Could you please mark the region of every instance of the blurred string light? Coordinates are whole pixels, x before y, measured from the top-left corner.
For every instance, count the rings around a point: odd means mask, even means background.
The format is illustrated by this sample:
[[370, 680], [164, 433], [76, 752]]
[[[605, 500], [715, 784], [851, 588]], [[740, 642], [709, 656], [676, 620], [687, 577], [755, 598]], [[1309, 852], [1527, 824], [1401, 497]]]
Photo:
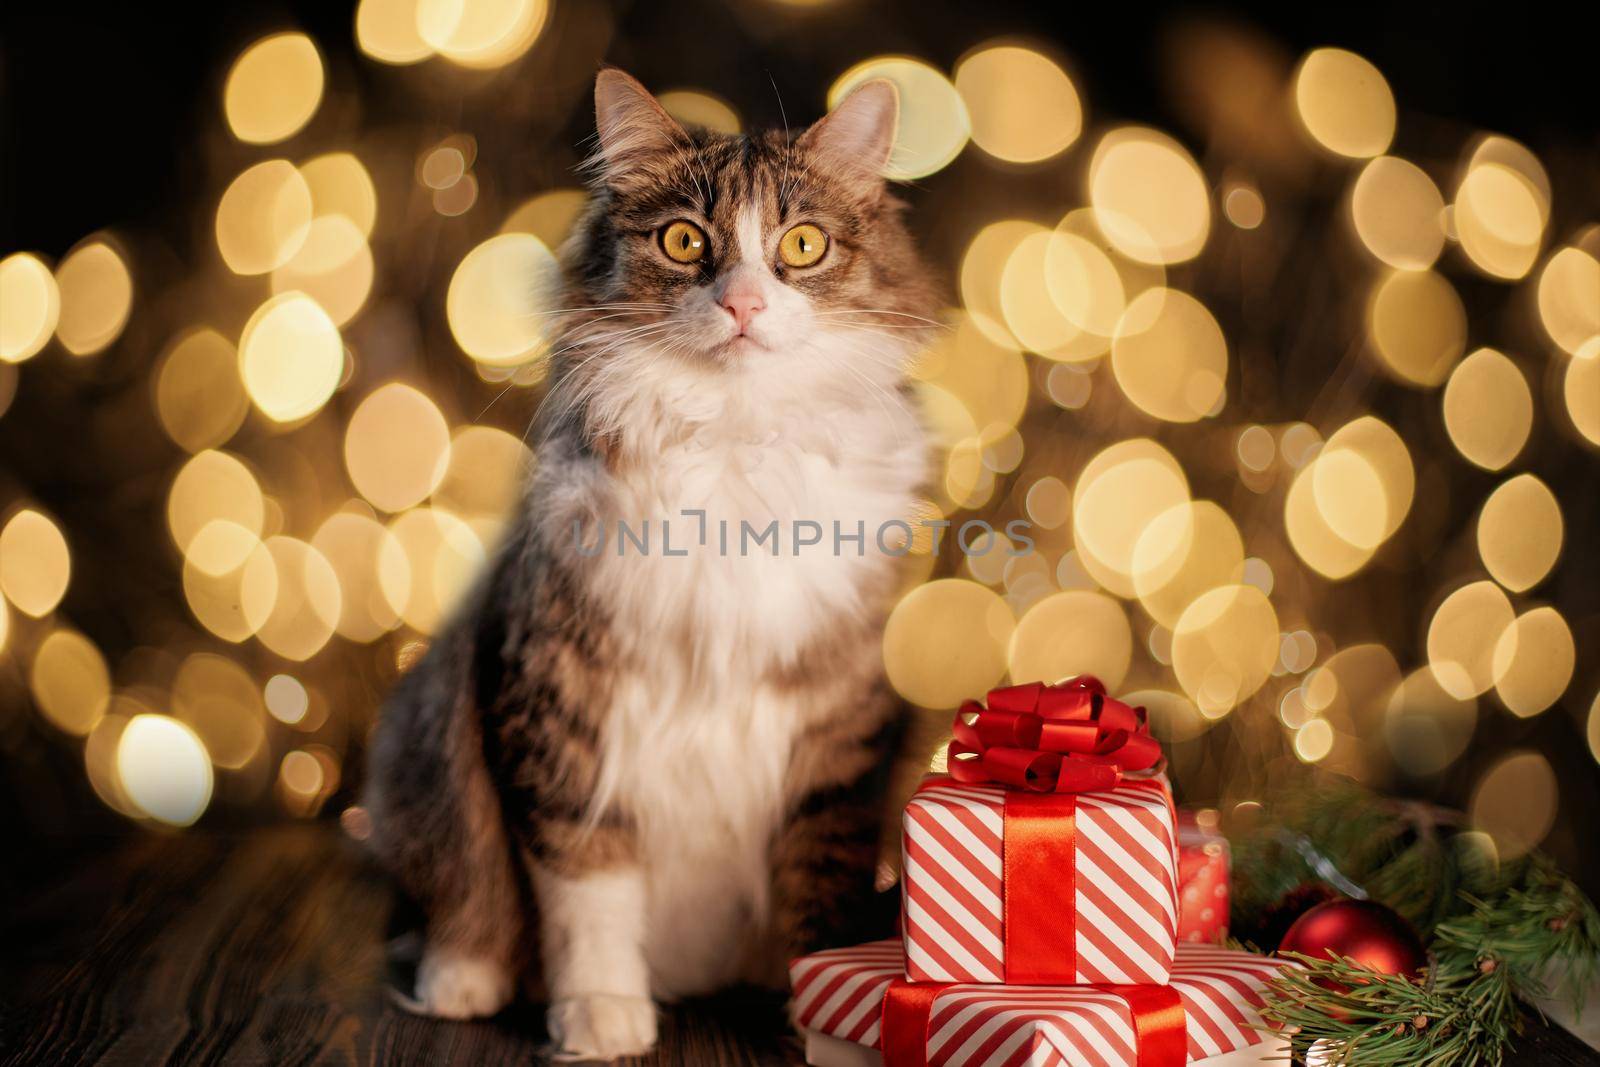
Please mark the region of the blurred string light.
[[1496, 649], [1514, 622], [1513, 608], [1504, 593], [1493, 582], [1479, 581], [1464, 586], [1447, 596], [1436, 609], [1428, 628], [1426, 645], [1430, 670], [1441, 688], [1456, 699], [1476, 698], [1494, 686]]
[[973, 143], [990, 155], [1005, 162], [1029, 164], [1049, 159], [1068, 149], [1080, 136], [1084, 123], [1083, 105], [1071, 80], [1058, 64], [1036, 50], [1012, 44], [989, 44], [972, 51], [956, 64], [953, 83], [967, 109]]
[[1137, 262], [1151, 264], [1173, 264], [1193, 259], [1203, 246], [1210, 227], [1210, 196], [1204, 178], [1192, 156], [1172, 138], [1156, 130], [1132, 127], [1113, 130], [1102, 137], [1093, 154], [1088, 173], [1088, 192], [1099, 228], [1120, 252]]
[[261, 305], [245, 325], [238, 347], [240, 375], [252, 403], [269, 418], [277, 422], [293, 422], [312, 415], [326, 403], [341, 380], [345, 361], [343, 343], [334, 319], [311, 297], [297, 290], [278, 294]]
[[36, 618], [45, 616], [55, 609], [67, 591], [72, 571], [71, 554], [66, 540], [57, 524], [41, 512], [25, 508], [11, 515], [0, 530], [0, 591], [22, 613]]
[[1508, 710], [1521, 717], [1538, 714], [1555, 703], [1566, 690], [1571, 680], [1576, 660], [1576, 648], [1570, 628], [1560, 613], [1546, 605], [1523, 613], [1502, 633], [1495, 646], [1492, 663], [1497, 695]]
[[155, 405], [162, 426], [172, 440], [187, 451], [196, 452], [224, 445], [242, 425], [251, 405], [238, 373], [236, 348], [226, 338], [211, 328], [201, 327], [182, 332], [170, 345], [157, 367], [154, 395]]
[[1469, 809], [1472, 824], [1492, 837], [1501, 860], [1515, 859], [1541, 843], [1554, 824], [1559, 798], [1558, 785], [1553, 771], [1544, 756], [1532, 751], [1515, 751], [1502, 756], [1480, 779], [1473, 792]]
[[56, 280], [48, 267], [36, 256], [26, 253], [15, 253], [0, 260], [0, 361], [17, 364], [34, 356], [48, 343], [55, 331], [60, 316], [60, 294]]
[[358, 157], [348, 152], [331, 152], [312, 158], [299, 166], [300, 175], [309, 190], [313, 217], [342, 216], [355, 226], [363, 238], [370, 237], [377, 218], [378, 207], [376, 191], [371, 175]]
[[197, 820], [210, 802], [214, 781], [210, 759], [204, 744], [191, 728], [169, 716], [145, 713], [133, 716], [122, 728], [115, 750], [116, 777], [126, 798], [141, 813], [153, 819], [176, 826], [188, 826]]
[[1445, 244], [1445, 234], [1441, 224], [1445, 204], [1437, 186], [1422, 169], [1405, 160], [1387, 155], [1370, 160], [1352, 186], [1350, 207], [1353, 225], [1364, 246], [1383, 263], [1400, 270], [1426, 270], [1436, 262]]
[[313, 215], [312, 191], [301, 171], [285, 159], [274, 159], [253, 165], [240, 174], [223, 193], [218, 205], [215, 226], [218, 248], [226, 265], [236, 273], [246, 275], [266, 274], [287, 263], [306, 241]]
[[743, 128], [738, 114], [728, 102], [704, 90], [686, 89], [676, 89], [658, 94], [657, 98], [663, 109], [676, 120], [687, 125], [701, 127], [725, 134], [739, 134]]
[[1531, 589], [1547, 576], [1559, 557], [1564, 537], [1564, 526], [1559, 503], [1549, 488], [1533, 474], [1522, 474], [1508, 480], [1496, 488], [1485, 501], [1477, 522], [1477, 546], [1484, 566], [1493, 578], [1510, 591], [1520, 593]]
[[1532, 428], [1533, 412], [1532, 395], [1525, 379], [1515, 363], [1499, 352], [1485, 348], [1476, 351], [1461, 362], [1451, 374], [1442, 397], [1445, 425], [1452, 442], [1465, 459], [1490, 471], [1502, 469], [1513, 460], [1522, 449]]
[[396, 66], [415, 63], [437, 55], [468, 69], [491, 69], [507, 65], [522, 56], [537, 39], [549, 16], [548, 0], [361, 0], [355, 14], [356, 43], [367, 56]]
[[1092, 674], [1114, 690], [1121, 686], [1128, 673], [1132, 655], [1132, 633], [1125, 610], [1115, 599], [1097, 591], [1066, 591], [1053, 594], [1033, 605], [1018, 622], [1009, 642], [1008, 663], [1011, 678], [1057, 682], [1081, 674]]
[[507, 217], [500, 230], [501, 234], [518, 233], [529, 234], [537, 238], [549, 249], [557, 249], [566, 238], [573, 223], [587, 201], [587, 194], [579, 189], [555, 189], [536, 195], [523, 202]]
[[324, 84], [323, 62], [314, 43], [302, 33], [282, 33], [265, 38], [248, 47], [237, 59], [229, 73], [224, 88], [224, 111], [230, 129], [238, 139], [254, 145], [281, 142], [299, 131], [312, 117], [322, 99]]
[[351, 417], [345, 435], [344, 456], [351, 483], [375, 506], [387, 512], [400, 512], [419, 503], [435, 491], [450, 465], [451, 439], [448, 425], [432, 400], [418, 390], [404, 383], [389, 383], [368, 394]]
[[59, 295], [59, 314], [56, 333], [63, 346], [74, 355], [92, 355], [109, 346], [122, 331], [131, 310], [133, 295], [132, 279], [121, 257], [111, 245], [102, 240], [93, 240], [83, 244], [67, 255], [55, 272]]
[[1600, 334], [1580, 350], [1579, 357], [1570, 361], [1564, 374], [1562, 390], [1569, 416], [1576, 430], [1593, 445], [1600, 445]]
[[1294, 98], [1298, 116], [1313, 139], [1324, 148], [1339, 155], [1358, 159], [1378, 156], [1387, 150], [1393, 138], [1396, 124], [1396, 105], [1386, 80], [1376, 67], [1359, 55], [1338, 48], [1319, 48], [1305, 55], [1294, 77]]
[[542, 241], [528, 233], [502, 233], [483, 242], [465, 256], [451, 278], [446, 297], [446, 313], [451, 331], [462, 350], [478, 362], [495, 367], [515, 366], [539, 359], [546, 350], [547, 325], [539, 313], [539, 290], [555, 291], [560, 271], [554, 256]]
[[110, 698], [110, 675], [103, 657], [95, 645], [80, 633], [67, 629], [55, 629], [46, 636], [35, 651], [29, 677], [30, 686], [36, 704], [47, 719], [60, 730], [76, 736], [88, 736], [106, 711]]
[[1567, 353], [1577, 355], [1584, 344], [1600, 335], [1600, 263], [1592, 252], [1576, 246], [1568, 246], [1551, 255], [1540, 274], [1537, 289], [1537, 302], [1541, 323], [1554, 342]]
[[1433, 387], [1443, 383], [1465, 350], [1467, 321], [1464, 307], [1453, 286], [1439, 274], [1429, 271], [1396, 270], [1381, 278], [1372, 289], [1367, 308], [1368, 331], [1373, 348], [1385, 370], [1398, 381], [1412, 386]]
[[1199, 301], [1178, 289], [1148, 289], [1128, 305], [1117, 325], [1111, 352], [1111, 365], [1119, 387], [1136, 408], [1150, 415], [1169, 422], [1190, 422], [1218, 413], [1224, 400], [1228, 365], [1226, 342], [1213, 316]]
[[831, 109], [860, 84], [880, 77], [894, 83], [899, 93], [900, 110], [894, 145], [885, 173], [895, 181], [923, 178], [947, 166], [963, 149], [971, 133], [971, 121], [961, 94], [944, 74], [921, 60], [900, 56], [881, 56], [858, 63], [837, 78], [827, 93], [827, 103]]

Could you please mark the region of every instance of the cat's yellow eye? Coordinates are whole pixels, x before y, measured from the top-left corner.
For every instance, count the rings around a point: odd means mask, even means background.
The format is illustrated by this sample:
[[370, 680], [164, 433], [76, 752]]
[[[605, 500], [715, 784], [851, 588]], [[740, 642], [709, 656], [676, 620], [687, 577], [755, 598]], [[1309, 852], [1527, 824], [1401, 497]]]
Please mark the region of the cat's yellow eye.
[[799, 268], [812, 266], [821, 259], [827, 248], [827, 237], [819, 227], [811, 224], [800, 224], [787, 231], [780, 241], [779, 251], [782, 261], [789, 266]]
[[663, 249], [667, 256], [677, 262], [687, 264], [696, 262], [703, 258], [707, 249], [706, 237], [703, 231], [691, 222], [679, 220], [671, 223], [662, 231], [660, 240]]

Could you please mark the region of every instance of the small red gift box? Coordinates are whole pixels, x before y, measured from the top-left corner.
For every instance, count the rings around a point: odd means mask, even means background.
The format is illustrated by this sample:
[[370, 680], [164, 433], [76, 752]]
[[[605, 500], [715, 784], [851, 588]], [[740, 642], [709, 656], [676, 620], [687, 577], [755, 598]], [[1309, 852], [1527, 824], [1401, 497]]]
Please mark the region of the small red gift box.
[[907, 979], [920, 982], [980, 982], [1018, 985], [1159, 984], [1167, 980], [1177, 943], [1177, 887], [1175, 818], [1169, 788], [1157, 769], [1159, 750], [1144, 728], [1142, 711], [1110, 699], [1093, 679], [1079, 679], [1062, 686], [1021, 686], [990, 692], [988, 707], [970, 704], [957, 719], [949, 776], [926, 779], [904, 814], [903, 923]]
[[1198, 822], [1193, 812], [1183, 811], [1178, 814], [1178, 872], [1179, 896], [1178, 939], [1184, 942], [1220, 943], [1228, 934], [1230, 908], [1230, 850], [1225, 837]]

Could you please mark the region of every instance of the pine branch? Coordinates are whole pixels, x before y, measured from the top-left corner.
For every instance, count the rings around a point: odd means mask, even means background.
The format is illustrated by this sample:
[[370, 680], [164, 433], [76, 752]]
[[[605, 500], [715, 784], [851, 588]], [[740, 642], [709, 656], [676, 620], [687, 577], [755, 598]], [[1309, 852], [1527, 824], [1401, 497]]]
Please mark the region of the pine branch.
[[1470, 1064], [1498, 1064], [1520, 1021], [1515, 1001], [1495, 990], [1506, 983], [1492, 972], [1452, 983], [1420, 983], [1408, 977], [1375, 973], [1349, 958], [1322, 959], [1289, 953], [1305, 969], [1286, 969], [1271, 981], [1262, 1017], [1274, 1026], [1291, 1028], [1295, 1047], [1302, 1053], [1315, 1046], [1328, 1065], [1448, 1067]]

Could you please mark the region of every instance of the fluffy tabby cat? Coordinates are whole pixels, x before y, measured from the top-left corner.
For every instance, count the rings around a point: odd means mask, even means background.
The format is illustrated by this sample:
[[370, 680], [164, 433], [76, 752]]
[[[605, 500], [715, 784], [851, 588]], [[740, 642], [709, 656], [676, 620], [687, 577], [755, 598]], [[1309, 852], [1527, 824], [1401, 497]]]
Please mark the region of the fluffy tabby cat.
[[[375, 735], [369, 797], [378, 852], [428, 917], [414, 1003], [448, 1018], [491, 1015], [507, 1003], [522, 974], [541, 975], [552, 1039], [566, 1058], [604, 1058], [646, 1050], [656, 1041], [656, 1000], [704, 992], [735, 981], [781, 981], [783, 960], [861, 916], [871, 895], [881, 787], [898, 706], [882, 677], [879, 630], [896, 581], [894, 556], [874, 543], [880, 526], [907, 518], [924, 471], [924, 444], [904, 383], [905, 366], [931, 322], [932, 290], [881, 174], [892, 145], [898, 98], [889, 82], [868, 82], [798, 138], [778, 130], [738, 136], [682, 128], [626, 73], [606, 68], [595, 83], [598, 141], [592, 202], [568, 244], [552, 392], [538, 416], [538, 464], [508, 537], [476, 591], [390, 698]], [[778, 519], [781, 542], [740, 549], [741, 522], [760, 532]], [[618, 537], [619, 522], [637, 532], [653, 526], [649, 552]], [[793, 545], [804, 521], [827, 531], [820, 545]]]

